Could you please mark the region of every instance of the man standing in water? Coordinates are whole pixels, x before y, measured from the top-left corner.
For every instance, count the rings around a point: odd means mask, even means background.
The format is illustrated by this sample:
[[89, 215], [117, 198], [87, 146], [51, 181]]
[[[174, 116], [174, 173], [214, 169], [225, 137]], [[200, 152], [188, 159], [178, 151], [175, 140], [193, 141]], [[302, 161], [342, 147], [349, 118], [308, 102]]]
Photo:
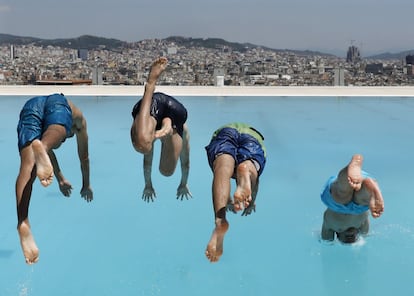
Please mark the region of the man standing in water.
[[39, 251], [32, 234], [28, 216], [29, 207], [33, 184], [36, 176], [45, 188], [52, 183], [54, 174], [58, 181], [60, 190], [64, 196], [70, 196], [72, 189], [70, 182], [66, 179], [61, 171], [53, 150], [58, 148], [67, 138], [76, 135], [79, 160], [81, 165], [82, 179], [82, 187], [80, 194], [88, 202], [92, 201], [93, 193], [90, 186], [89, 173], [88, 140], [86, 121], [81, 111], [61, 94], [51, 94], [53, 95], [35, 97], [27, 101], [20, 113], [20, 117], [17, 129], [18, 135], [18, 146], [21, 160], [19, 173], [16, 182], [16, 195], [18, 222], [17, 228], [23, 253], [27, 264], [32, 264], [37, 262], [39, 258]]
[[143, 154], [145, 187], [142, 196], [143, 200], [148, 202], [153, 201], [156, 196], [152, 183], [151, 176], [153, 156], [153, 147], [155, 140], [160, 139], [161, 143], [161, 154], [159, 168], [162, 175], [167, 176], [171, 176], [174, 172], [179, 158], [180, 158], [182, 175], [180, 183], [177, 190], [177, 199], [190, 198], [191, 194], [188, 188], [187, 182], [189, 173], [189, 132], [186, 124], [187, 116], [187, 111], [183, 105], [174, 98], [163, 93], [154, 93], [157, 80], [166, 68], [168, 62], [166, 58], [162, 57], [155, 60], [152, 64], [145, 88], [144, 94], [141, 100], [136, 103], [132, 110], [133, 122], [131, 128], [131, 141], [136, 151]]
[[322, 201], [327, 207], [324, 216], [321, 234], [323, 240], [333, 241], [336, 233], [339, 240], [344, 243], [352, 243], [356, 241], [359, 234], [367, 234], [369, 230], [369, 226], [368, 211], [370, 211], [372, 216], [376, 218], [380, 217], [384, 210], [384, 204], [383, 197], [377, 182], [369, 174], [362, 170], [363, 157], [359, 154], [355, 154], [352, 158], [348, 165], [341, 170], [337, 176], [333, 176], [329, 178], [322, 192], [321, 197]]
[[[209, 165], [213, 172], [212, 192], [215, 221], [215, 228], [206, 249], [205, 254], [207, 258], [210, 262], [218, 262], [223, 252], [223, 244], [224, 236], [230, 226], [226, 219], [226, 210], [228, 209], [234, 212], [244, 209], [241, 215], [246, 216], [255, 210], [255, 202], [258, 190], [259, 182], [259, 177], [262, 173], [266, 162], [266, 152], [264, 144], [264, 138], [261, 133], [249, 125], [242, 123], [232, 123], [224, 126], [215, 131], [209, 145], [205, 147], [207, 154]], [[234, 201], [230, 200], [231, 182], [232, 178], [236, 180], [237, 186], [234, 195]]]

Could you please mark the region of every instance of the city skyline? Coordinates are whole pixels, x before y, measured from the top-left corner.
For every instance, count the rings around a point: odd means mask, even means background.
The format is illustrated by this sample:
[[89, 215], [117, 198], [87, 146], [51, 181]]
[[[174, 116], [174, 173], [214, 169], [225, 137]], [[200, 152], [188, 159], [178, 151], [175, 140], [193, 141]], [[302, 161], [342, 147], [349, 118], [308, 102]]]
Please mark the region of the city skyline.
[[387, 52], [392, 53], [414, 49], [413, 42], [409, 39], [411, 27], [407, 25], [414, 4], [406, 0], [397, 0], [392, 2], [367, 0], [363, 1], [350, 0], [345, 2], [332, 3], [328, 0], [316, 0], [312, 2], [296, 0], [259, 0], [252, 2], [237, 0], [218, 1], [214, 0], [204, 3], [196, 3], [190, 0], [169, 1], [163, 0], [138, 3], [132, 0], [109, 1], [103, 0], [96, 2], [92, 0], [87, 2], [76, 0], [58, 3], [46, 0], [26, 1], [0, 0], [0, 33], [49, 39], [78, 37], [85, 34], [131, 42], [155, 38], [166, 38], [170, 36], [180, 36], [198, 38], [221, 38], [230, 42], [251, 43], [276, 49], [313, 50], [344, 56], [348, 47], [352, 44], [359, 47], [363, 56]]

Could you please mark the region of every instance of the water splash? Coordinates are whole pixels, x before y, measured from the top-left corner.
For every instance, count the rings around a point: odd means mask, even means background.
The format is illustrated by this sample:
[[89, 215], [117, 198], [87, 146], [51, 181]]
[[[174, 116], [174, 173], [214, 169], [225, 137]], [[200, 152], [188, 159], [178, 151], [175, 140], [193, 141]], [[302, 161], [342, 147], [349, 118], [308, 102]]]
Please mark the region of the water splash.
[[34, 270], [33, 266], [32, 265], [31, 269], [28, 274], [27, 278], [22, 280], [18, 285], [19, 296], [29, 296], [32, 290], [32, 278]]

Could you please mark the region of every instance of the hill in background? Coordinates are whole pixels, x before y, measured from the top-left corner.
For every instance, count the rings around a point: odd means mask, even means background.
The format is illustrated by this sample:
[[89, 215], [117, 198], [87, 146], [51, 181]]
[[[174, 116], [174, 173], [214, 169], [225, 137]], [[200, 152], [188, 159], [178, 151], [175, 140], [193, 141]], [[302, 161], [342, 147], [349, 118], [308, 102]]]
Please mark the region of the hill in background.
[[[20, 45], [33, 44], [37, 46], [57, 46], [65, 48], [81, 49], [93, 49], [104, 48], [110, 50], [116, 50], [131, 43], [115, 39], [99, 37], [88, 35], [83, 35], [76, 38], [54, 39], [43, 39], [39, 38], [18, 36], [0, 33], [0, 45], [11, 44]], [[256, 48], [260, 48], [272, 51], [281, 52], [290, 52], [304, 56], [309, 55], [334, 56], [334, 55], [317, 51], [303, 50], [279, 49], [275, 49], [248, 43], [241, 43], [231, 42], [218, 38], [196, 38], [176, 36], [172, 36], [163, 40], [170, 42], [173, 42], [178, 45], [190, 48], [193, 47], [216, 48], [221, 48], [226, 47], [232, 50], [243, 52], [249, 49]], [[410, 50], [397, 53], [385, 53], [367, 57], [367, 59], [380, 59], [384, 60], [397, 59], [404, 59], [409, 54], [413, 54], [414, 50]]]
[[0, 34], [0, 45], [9, 44], [21, 45], [32, 44], [39, 46], [57, 46], [65, 48], [81, 49], [95, 49], [104, 47], [108, 49], [114, 49], [118, 48], [127, 44], [128, 43], [115, 39], [111, 39], [92, 36], [88, 35], [84, 35], [76, 38], [58, 39], [43, 39], [31, 37], [23, 37], [5, 34]]
[[[70, 48], [77, 49], [81, 48], [88, 49], [93, 49], [104, 48], [110, 50], [116, 50], [131, 43], [125, 42], [121, 40], [85, 35], [76, 38], [56, 39], [43, 39], [39, 38], [18, 36], [0, 33], [0, 45], [10, 44], [21, 45], [33, 44], [37, 46], [59, 46], [65, 48]], [[229, 42], [225, 40], [217, 38], [196, 38], [176, 36], [173, 36], [163, 39], [168, 42], [173, 42], [178, 45], [190, 48], [193, 47], [216, 48], [221, 48], [226, 47], [232, 50], [242, 52], [254, 48], [262, 48], [268, 50], [280, 52], [285, 52], [289, 51], [298, 55], [309, 55], [332, 56], [333, 55], [315, 51], [304, 51], [285, 49], [274, 49], [248, 43], [241, 43]]]

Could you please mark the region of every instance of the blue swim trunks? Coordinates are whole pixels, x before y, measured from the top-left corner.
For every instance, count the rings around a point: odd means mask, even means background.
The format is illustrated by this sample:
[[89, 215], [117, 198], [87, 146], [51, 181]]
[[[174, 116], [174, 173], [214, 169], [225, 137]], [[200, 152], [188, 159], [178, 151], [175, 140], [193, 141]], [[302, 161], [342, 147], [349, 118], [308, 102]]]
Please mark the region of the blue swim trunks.
[[[331, 186], [336, 180], [338, 176], [331, 176], [326, 183], [323, 190], [322, 189], [321, 198], [322, 202], [330, 209], [335, 212], [346, 214], [352, 214], [357, 215], [366, 212], [370, 208], [366, 205], [360, 205], [352, 201], [346, 205], [338, 203], [334, 200], [332, 195], [330, 191]], [[366, 172], [362, 170], [362, 174], [364, 178], [373, 178]]]
[[34, 140], [37, 139], [41, 139], [43, 133], [51, 124], [58, 124], [64, 126], [66, 130], [66, 135], [68, 138], [71, 134], [72, 122], [72, 112], [66, 98], [61, 94], [53, 94], [48, 96], [42, 96], [34, 97], [27, 101], [20, 112], [20, 117], [17, 128], [18, 138], [18, 145], [19, 151]]
[[[250, 133], [240, 133], [236, 128], [230, 127], [223, 127], [214, 133], [214, 135], [209, 144], [205, 147], [209, 164], [212, 170], [213, 166], [213, 163], [217, 156], [225, 153], [231, 155], [234, 159], [237, 165], [246, 160], [252, 160], [255, 164], [258, 171], [258, 175], [260, 176], [265, 166], [266, 160], [264, 146]], [[258, 132], [253, 129], [252, 131], [256, 133], [261, 136]]]
[[[182, 138], [183, 134], [183, 126], [187, 119], [187, 111], [185, 107], [177, 100], [175, 98], [160, 92], [154, 92], [150, 109], [150, 115], [155, 118], [157, 123], [156, 130], [161, 129], [162, 125], [162, 120], [167, 117], [171, 119], [172, 123], [172, 127], [177, 130], [177, 132]], [[135, 120], [135, 118], [139, 111], [142, 99], [134, 105], [132, 112], [132, 116]]]

